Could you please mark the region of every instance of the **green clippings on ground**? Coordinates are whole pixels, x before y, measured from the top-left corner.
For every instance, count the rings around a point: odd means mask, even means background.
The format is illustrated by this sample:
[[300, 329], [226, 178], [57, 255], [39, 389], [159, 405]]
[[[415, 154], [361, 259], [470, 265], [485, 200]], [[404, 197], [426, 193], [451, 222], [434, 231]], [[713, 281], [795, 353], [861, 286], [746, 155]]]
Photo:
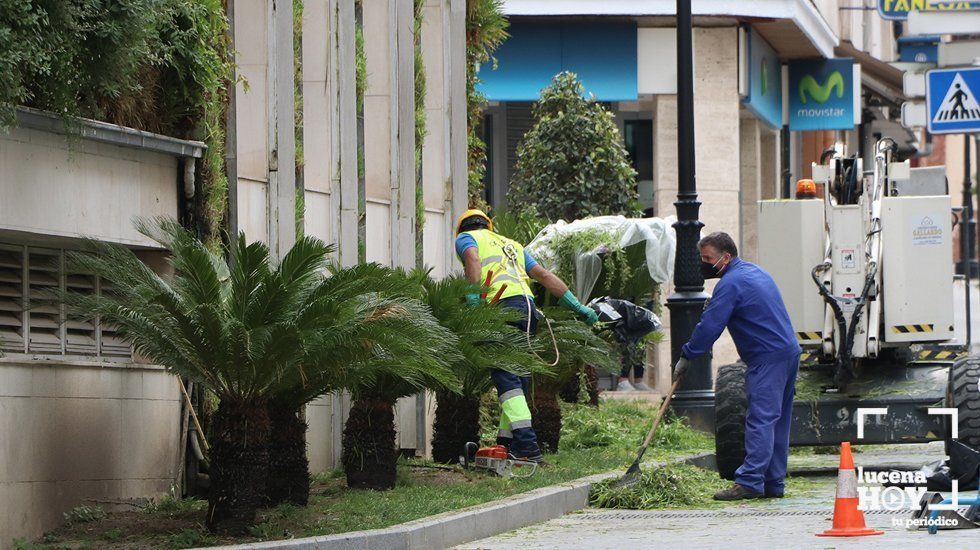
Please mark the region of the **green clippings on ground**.
[[619, 488], [614, 485], [620, 480], [616, 478], [605, 480], [592, 486], [589, 502], [593, 507], [610, 508], [646, 510], [664, 508], [689, 507], [700, 507], [712, 505], [712, 495], [727, 485], [716, 473], [686, 464], [669, 464], [664, 466], [644, 469], [639, 482], [630, 486]]
[[[391, 491], [352, 490], [347, 488], [342, 471], [331, 471], [314, 476], [309, 507], [283, 505], [260, 511], [257, 523], [246, 537], [213, 537], [203, 527], [206, 502], [200, 500], [164, 498], [144, 511], [110, 514], [107, 518], [80, 526], [67, 526], [55, 532], [58, 545], [37, 544], [37, 548], [78, 548], [88, 544], [101, 548], [165, 547], [180, 548], [219, 544], [236, 544], [286, 538], [333, 534], [351, 531], [382, 528], [503, 498], [508, 496], [606, 471], [625, 470], [633, 460], [656, 411], [647, 403], [608, 401], [596, 408], [583, 405], [562, 405], [566, 421], [562, 437], [574, 443], [562, 443], [561, 453], [546, 455], [549, 466], [539, 469], [530, 479], [503, 478], [482, 472], [464, 471], [458, 467], [447, 469], [422, 460], [404, 460], [399, 463], [398, 485]], [[697, 432], [676, 419], [664, 423], [645, 457], [651, 461], [661, 461], [711, 450], [714, 443], [709, 435]], [[115, 540], [120, 528], [126, 528], [124, 536]]]
[[[656, 410], [633, 401], [610, 400], [602, 402], [598, 408], [581, 405], [563, 404], [563, 418], [561, 450], [584, 449], [608, 446], [637, 451], [653, 421]], [[693, 430], [682, 419], [667, 417], [660, 426], [645, 457], [656, 457], [663, 449], [670, 452], [688, 450], [692, 453], [714, 449], [713, 439], [710, 435]]]

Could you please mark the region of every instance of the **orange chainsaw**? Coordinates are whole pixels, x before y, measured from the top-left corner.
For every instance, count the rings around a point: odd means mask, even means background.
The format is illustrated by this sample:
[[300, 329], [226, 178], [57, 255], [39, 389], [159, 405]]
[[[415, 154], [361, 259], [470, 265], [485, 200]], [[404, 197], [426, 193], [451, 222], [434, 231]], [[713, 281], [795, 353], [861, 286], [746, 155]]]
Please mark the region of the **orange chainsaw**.
[[510, 477], [525, 478], [535, 474], [538, 464], [532, 462], [518, 459], [509, 453], [504, 445], [496, 445], [480, 448], [475, 442], [467, 442], [464, 447], [464, 452], [460, 459], [464, 469], [489, 470], [502, 477]]

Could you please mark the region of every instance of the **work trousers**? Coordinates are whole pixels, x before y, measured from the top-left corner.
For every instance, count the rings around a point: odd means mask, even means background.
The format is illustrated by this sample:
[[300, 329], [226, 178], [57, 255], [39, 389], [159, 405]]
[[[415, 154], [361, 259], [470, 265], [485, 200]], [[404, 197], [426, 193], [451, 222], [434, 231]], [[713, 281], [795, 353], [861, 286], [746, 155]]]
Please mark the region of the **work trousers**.
[[[497, 443], [507, 446], [510, 453], [518, 457], [530, 457], [540, 454], [536, 436], [532, 426], [532, 418], [528, 403], [528, 378], [519, 376], [501, 369], [491, 369], [491, 377], [496, 388], [501, 409], [501, 416], [498, 433]], [[522, 332], [528, 329], [527, 321], [531, 319], [530, 329], [533, 336], [537, 328], [537, 320], [533, 306], [529, 309], [524, 296], [513, 296], [500, 301], [503, 306], [518, 310], [523, 314], [523, 318], [510, 324]]]
[[795, 384], [799, 365], [799, 353], [795, 352], [782, 357], [748, 364], [746, 376], [747, 411], [745, 423], [745, 460], [735, 473], [735, 482], [755, 492], [783, 493], [784, 489], [784, 479], [786, 475]]

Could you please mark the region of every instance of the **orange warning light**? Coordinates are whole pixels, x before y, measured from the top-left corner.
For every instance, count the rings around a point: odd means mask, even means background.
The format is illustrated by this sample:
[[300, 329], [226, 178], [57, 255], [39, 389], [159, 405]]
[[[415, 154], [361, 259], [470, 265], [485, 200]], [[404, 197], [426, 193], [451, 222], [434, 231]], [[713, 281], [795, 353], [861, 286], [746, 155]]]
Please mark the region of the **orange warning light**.
[[802, 179], [797, 181], [796, 192], [796, 199], [812, 199], [816, 198], [816, 186], [813, 180], [809, 179]]

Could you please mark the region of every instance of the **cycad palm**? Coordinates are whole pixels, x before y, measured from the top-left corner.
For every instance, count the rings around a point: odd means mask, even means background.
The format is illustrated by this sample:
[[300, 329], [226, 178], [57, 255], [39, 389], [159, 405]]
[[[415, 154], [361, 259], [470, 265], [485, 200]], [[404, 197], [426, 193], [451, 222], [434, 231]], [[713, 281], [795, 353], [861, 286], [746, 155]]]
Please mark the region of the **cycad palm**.
[[[353, 377], [351, 372], [373, 354], [386, 356], [390, 351], [374, 346], [399, 319], [398, 330], [414, 323], [414, 316], [428, 317], [422, 322], [435, 323], [417, 302], [369, 293], [339, 292], [340, 281], [325, 277], [330, 247], [313, 238], [303, 238], [275, 265], [265, 244], [247, 244], [241, 235], [231, 248], [231, 264], [208, 249], [173, 220], [140, 221], [138, 228], [170, 250], [171, 276], [159, 276], [126, 249], [105, 243], [92, 243], [93, 253], [74, 253], [68, 259], [74, 270], [99, 276], [111, 283], [111, 291], [96, 296], [67, 293], [65, 300], [74, 311], [116, 326], [137, 352], [180, 375], [201, 382], [218, 396], [220, 402], [211, 424], [211, 488], [207, 521], [212, 530], [242, 532], [253, 521], [256, 508], [265, 501], [270, 429], [269, 401], [285, 398], [298, 406], [314, 397], [337, 388]], [[373, 324], [365, 321], [386, 318], [386, 323]]]
[[440, 324], [454, 333], [459, 339], [460, 357], [451, 365], [460, 381], [459, 393], [444, 391], [436, 392], [437, 404], [435, 415], [432, 453], [435, 460], [448, 463], [456, 461], [467, 441], [479, 441], [480, 398], [492, 387], [490, 369], [498, 368], [526, 376], [534, 372], [542, 372], [543, 366], [531, 354], [524, 336], [505, 321], [517, 321], [517, 313], [504, 307], [482, 304], [476, 307], [468, 307], [463, 299], [467, 293], [480, 291], [477, 286], [458, 276], [453, 276], [437, 282], [427, 277], [423, 285], [425, 291], [424, 300]]
[[[270, 398], [269, 411], [272, 423], [271, 443], [276, 450], [270, 457], [268, 488], [269, 505], [287, 501], [304, 506], [309, 498], [310, 480], [306, 450], [306, 425], [301, 416], [302, 406], [326, 392], [351, 386], [359, 386], [389, 375], [406, 378], [412, 387], [429, 383], [426, 373], [431, 369], [437, 378], [441, 376], [446, 354], [452, 355], [453, 338], [447, 338], [434, 322], [425, 307], [413, 297], [418, 294], [418, 283], [399, 271], [373, 264], [362, 264], [346, 268], [330, 265], [330, 276], [317, 287], [312, 302], [321, 310], [316, 313], [320, 328], [306, 344], [312, 354], [332, 364], [332, 368], [308, 369], [307, 378], [280, 385]], [[418, 342], [434, 341], [427, 353], [417, 356]]]
[[[459, 382], [449, 366], [459, 359], [458, 337], [432, 317], [427, 306], [418, 303], [419, 313], [415, 315], [383, 316], [376, 321], [386, 325], [388, 338], [378, 345], [379, 350], [352, 370], [345, 384], [353, 399], [343, 436], [342, 460], [349, 488], [389, 489], [395, 486], [397, 451], [395, 443], [394, 406], [398, 399], [427, 390], [454, 391]], [[389, 270], [386, 292], [414, 299], [421, 298], [421, 280], [417, 274], [408, 274], [401, 270]], [[363, 285], [376, 286], [371, 277], [362, 278]]]

